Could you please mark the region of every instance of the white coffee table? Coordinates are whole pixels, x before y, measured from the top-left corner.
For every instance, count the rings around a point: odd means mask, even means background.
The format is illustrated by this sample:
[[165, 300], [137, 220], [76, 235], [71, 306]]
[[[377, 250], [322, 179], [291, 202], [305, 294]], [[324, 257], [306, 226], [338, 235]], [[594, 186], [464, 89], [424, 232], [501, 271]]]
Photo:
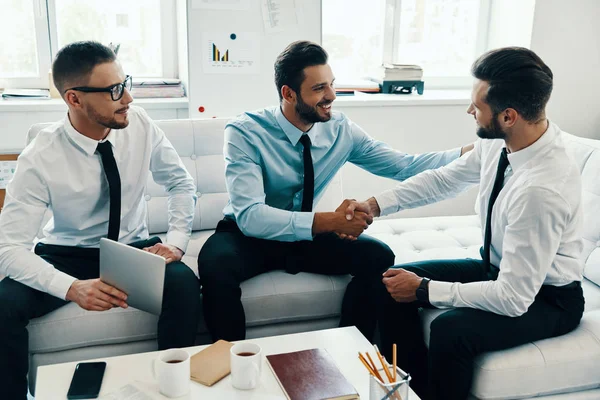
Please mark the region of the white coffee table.
[[[363, 335], [354, 327], [333, 329], [247, 340], [261, 346], [265, 355], [316, 348], [325, 348], [331, 354], [341, 371], [359, 392], [361, 399], [369, 400], [369, 374], [358, 359], [358, 352], [370, 351], [373, 356], [373, 347]], [[132, 383], [154, 399], [167, 399], [158, 393], [158, 385], [152, 377], [151, 364], [156, 359], [158, 352], [152, 352], [123, 356], [95, 360], [107, 361], [107, 365], [101, 390], [101, 396], [117, 390], [123, 386]], [[238, 399], [285, 400], [286, 398], [264, 358], [260, 385], [252, 390], [245, 391], [234, 389], [229, 376], [209, 388], [192, 381], [190, 393], [179, 399], [221, 399], [234, 400]], [[55, 399], [66, 399], [66, 395], [76, 364], [73, 362], [39, 367], [37, 376], [35, 400]], [[193, 355], [207, 346], [197, 346], [185, 349]], [[411, 389], [410, 400], [420, 400]]]

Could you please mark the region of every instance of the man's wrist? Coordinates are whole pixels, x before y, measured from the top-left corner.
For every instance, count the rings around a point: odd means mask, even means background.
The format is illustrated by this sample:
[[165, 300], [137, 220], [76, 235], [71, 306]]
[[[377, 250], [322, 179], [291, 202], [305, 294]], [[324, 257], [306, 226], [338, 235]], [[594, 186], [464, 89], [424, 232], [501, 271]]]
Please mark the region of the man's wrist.
[[429, 303], [429, 282], [432, 281], [428, 278], [421, 278], [421, 280], [415, 292], [415, 294], [418, 300], [425, 303]]
[[370, 197], [366, 202], [369, 206], [371, 213], [374, 217], [379, 217], [381, 213], [381, 211], [378, 203], [375, 197]]
[[345, 220], [345, 216], [341, 213], [333, 212], [318, 212], [314, 214], [313, 226], [312, 228], [313, 236], [324, 233], [333, 232], [339, 229], [338, 220]]

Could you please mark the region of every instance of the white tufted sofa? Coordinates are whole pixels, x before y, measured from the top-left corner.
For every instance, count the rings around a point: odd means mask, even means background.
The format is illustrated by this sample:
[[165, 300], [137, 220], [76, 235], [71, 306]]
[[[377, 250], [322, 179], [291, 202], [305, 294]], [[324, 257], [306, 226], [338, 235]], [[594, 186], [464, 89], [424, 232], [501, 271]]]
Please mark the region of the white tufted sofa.
[[[600, 399], [600, 289], [594, 282], [600, 283], [600, 185], [595, 177], [600, 170], [600, 141], [576, 138], [568, 135], [569, 145], [583, 172], [585, 189], [586, 229], [585, 235], [586, 279], [583, 284], [586, 300], [586, 312], [579, 328], [567, 336], [533, 343], [511, 350], [483, 355], [477, 362], [473, 394], [476, 399], [505, 399], [541, 397], [545, 399]], [[116, 309], [102, 313], [84, 311], [73, 303], [29, 323], [30, 363], [30, 390], [34, 390], [36, 369], [39, 365], [156, 350], [156, 317], [134, 309]], [[304, 273], [289, 275], [282, 271], [274, 271], [247, 281], [242, 286], [248, 338], [327, 328], [337, 326], [342, 297], [349, 277], [322, 276]], [[194, 231], [184, 262], [197, 272], [197, 257], [202, 246], [222, 216], [221, 212], [227, 201], [222, 150], [224, 119], [203, 120], [170, 120], [157, 122], [171, 141], [197, 183], [198, 199], [193, 227]], [[478, 257], [482, 239], [478, 220], [475, 216], [391, 219], [377, 221], [369, 228], [369, 233], [389, 244], [396, 254], [396, 264], [425, 259]], [[148, 224], [151, 234], [163, 234], [167, 228], [167, 194], [153, 182], [148, 182], [145, 199], [148, 203]], [[334, 180], [316, 210], [333, 210], [343, 198], [339, 177]], [[206, 328], [202, 318], [198, 328], [198, 343], [209, 342]], [[28, 143], [47, 124], [33, 125], [28, 134]], [[423, 314], [424, 324], [428, 325], [441, 311], [428, 311]]]

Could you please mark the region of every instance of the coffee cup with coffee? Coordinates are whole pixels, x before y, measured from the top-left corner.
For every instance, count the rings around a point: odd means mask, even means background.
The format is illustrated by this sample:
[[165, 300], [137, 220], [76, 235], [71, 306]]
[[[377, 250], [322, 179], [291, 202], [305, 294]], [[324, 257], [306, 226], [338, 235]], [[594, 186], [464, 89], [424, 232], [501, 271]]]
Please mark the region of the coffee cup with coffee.
[[159, 357], [154, 360], [153, 367], [154, 378], [158, 381], [160, 393], [171, 398], [183, 396], [189, 392], [190, 382], [190, 357], [188, 351], [181, 349], [171, 349], [161, 352]]
[[244, 390], [255, 388], [260, 380], [262, 365], [262, 350], [257, 344], [245, 342], [238, 343], [231, 347], [230, 351], [231, 371], [231, 378], [233, 387]]

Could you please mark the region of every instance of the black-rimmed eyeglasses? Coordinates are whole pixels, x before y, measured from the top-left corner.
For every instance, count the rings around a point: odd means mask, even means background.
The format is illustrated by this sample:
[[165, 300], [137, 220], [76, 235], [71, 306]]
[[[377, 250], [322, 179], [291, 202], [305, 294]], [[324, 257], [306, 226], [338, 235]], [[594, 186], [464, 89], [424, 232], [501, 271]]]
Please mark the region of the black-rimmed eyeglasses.
[[117, 101], [121, 99], [124, 93], [125, 88], [130, 92], [132, 88], [132, 76], [127, 75], [125, 81], [122, 83], [115, 84], [108, 87], [103, 88], [87, 87], [75, 87], [65, 90], [64, 93], [65, 93], [69, 90], [74, 90], [89, 93], [103, 92], [107, 92], [111, 94], [111, 98], [113, 101]]

